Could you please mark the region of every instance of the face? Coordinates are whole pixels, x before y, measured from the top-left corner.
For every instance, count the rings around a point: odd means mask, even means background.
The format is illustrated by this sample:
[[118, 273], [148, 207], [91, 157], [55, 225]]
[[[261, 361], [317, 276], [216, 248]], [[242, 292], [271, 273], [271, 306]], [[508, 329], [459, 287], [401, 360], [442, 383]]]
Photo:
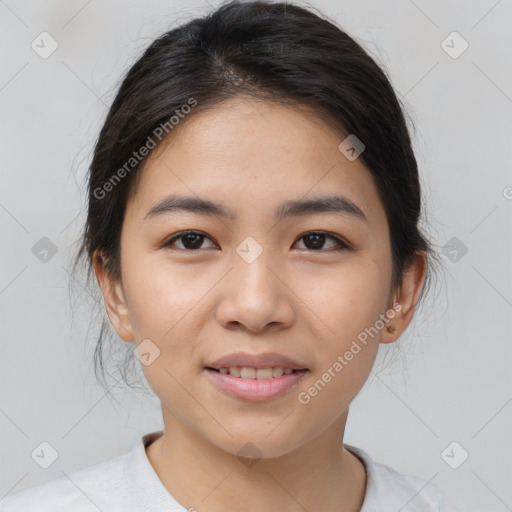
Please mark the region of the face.
[[[121, 339], [141, 344], [142, 366], [147, 381], [162, 403], [164, 417], [223, 450], [235, 454], [248, 440], [257, 446], [265, 458], [286, 454], [325, 432], [341, 418], [369, 375], [382, 335], [382, 319], [391, 306], [391, 252], [387, 220], [371, 176], [359, 158], [351, 162], [338, 148], [343, 138], [312, 114], [239, 96], [209, 110], [195, 112], [173, 134], [173, 138], [147, 159], [138, 187], [128, 202], [121, 234], [121, 281], [108, 288], [97, 265], [96, 270], [109, 304], [109, 315]], [[286, 356], [308, 371], [276, 378], [288, 384], [258, 380], [259, 395], [233, 395], [215, 382], [229, 377], [207, 370], [215, 360], [237, 352], [253, 355], [271, 352]], [[209, 200], [228, 212], [183, 209], [170, 205], [147, 214], [169, 196]], [[342, 198], [335, 209], [288, 208], [285, 216], [275, 216], [283, 204], [328, 198]]]

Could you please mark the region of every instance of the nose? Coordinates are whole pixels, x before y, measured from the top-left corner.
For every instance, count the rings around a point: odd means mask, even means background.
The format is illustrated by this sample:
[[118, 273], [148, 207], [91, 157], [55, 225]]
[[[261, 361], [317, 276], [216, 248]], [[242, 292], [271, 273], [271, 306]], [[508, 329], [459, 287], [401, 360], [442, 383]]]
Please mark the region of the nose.
[[242, 327], [252, 332], [260, 332], [266, 330], [277, 330], [288, 327], [294, 322], [295, 310], [293, 306], [293, 294], [285, 272], [273, 263], [264, 250], [256, 260], [249, 263], [236, 254], [234, 258], [234, 268], [226, 275], [224, 285], [221, 289], [221, 296], [216, 313], [217, 319], [225, 328]]

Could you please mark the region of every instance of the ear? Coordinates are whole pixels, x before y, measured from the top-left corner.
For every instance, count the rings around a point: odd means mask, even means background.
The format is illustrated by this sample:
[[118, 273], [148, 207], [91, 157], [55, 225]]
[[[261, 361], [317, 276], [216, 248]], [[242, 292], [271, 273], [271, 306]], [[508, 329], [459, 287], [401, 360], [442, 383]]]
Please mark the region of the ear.
[[420, 293], [423, 288], [425, 282], [427, 270], [427, 254], [423, 251], [419, 251], [415, 259], [405, 272], [401, 286], [388, 308], [391, 313], [386, 315], [388, 319], [385, 323], [385, 327], [382, 329], [380, 343], [390, 343], [396, 341], [406, 329], [413, 317]]
[[106, 309], [111, 322], [120, 338], [125, 341], [134, 341], [134, 337], [132, 323], [123, 287], [122, 282], [113, 279], [107, 270], [105, 264], [105, 259], [99, 251], [95, 251], [93, 258], [93, 268], [104, 298]]

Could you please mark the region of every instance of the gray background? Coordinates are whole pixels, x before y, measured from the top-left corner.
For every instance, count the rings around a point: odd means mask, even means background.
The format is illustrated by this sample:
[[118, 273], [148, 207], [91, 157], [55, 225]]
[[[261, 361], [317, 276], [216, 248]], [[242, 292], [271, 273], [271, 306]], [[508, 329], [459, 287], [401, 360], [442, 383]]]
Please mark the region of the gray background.
[[[345, 442], [364, 448], [375, 460], [434, 481], [462, 511], [512, 511], [512, 341], [511, 225], [512, 211], [512, 143], [511, 1], [432, 1], [408, 0], [316, 1], [311, 4], [331, 16], [386, 67], [417, 128], [414, 139], [427, 205], [428, 230], [442, 256], [446, 271], [427, 305], [399, 341], [394, 361], [373, 374], [351, 407]], [[108, 395], [95, 381], [92, 365], [93, 334], [87, 332], [89, 316], [85, 299], [73, 325], [68, 291], [69, 269], [85, 214], [85, 197], [79, 188], [89, 163], [92, 146], [121, 75], [156, 35], [211, 8], [206, 2], [109, 0], [42, 2], [0, 0], [0, 93], [2, 154], [0, 200], [1, 257], [0, 286], [1, 335], [0, 380], [0, 498], [129, 450], [139, 435], [162, 427], [157, 398], [115, 387]], [[58, 459], [46, 470], [32, 460], [31, 453], [45, 440], [58, 451]], [[30, 47], [42, 31], [48, 31], [60, 46], [45, 60]], [[43, 236], [51, 240], [58, 252], [43, 262], [37, 249]], [[469, 44], [467, 50], [453, 58], [463, 47], [454, 30]], [[455, 470], [460, 459], [464, 449], [470, 457]], [[456, 440], [454, 451], [444, 449]]]

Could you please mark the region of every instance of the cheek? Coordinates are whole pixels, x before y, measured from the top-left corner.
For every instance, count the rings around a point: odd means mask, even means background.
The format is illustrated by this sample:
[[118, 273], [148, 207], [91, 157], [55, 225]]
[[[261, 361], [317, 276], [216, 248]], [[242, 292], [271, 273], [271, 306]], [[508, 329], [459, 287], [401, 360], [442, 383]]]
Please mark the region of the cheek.
[[181, 387], [173, 380], [174, 376], [180, 383], [192, 375], [194, 363], [197, 359], [197, 351], [207, 303], [207, 292], [218, 282], [218, 277], [199, 271], [191, 272], [147, 256], [139, 255], [123, 262], [127, 277], [125, 287], [130, 307], [130, 312], [135, 338], [138, 344], [147, 338], [156, 345], [155, 351], [158, 355], [150, 365], [140, 365], [148, 382], [158, 396], [169, 395], [179, 395]]
[[389, 286], [387, 273], [370, 258], [362, 255], [345, 266], [309, 277], [303, 277], [294, 284], [298, 296], [306, 298], [304, 302], [307, 307], [304, 311], [309, 315], [308, 310], [316, 317], [316, 323], [324, 327], [318, 332], [320, 339], [326, 339], [327, 346], [334, 346], [341, 349], [344, 343], [349, 342], [365, 329], [375, 324], [380, 314], [384, 312]]
[[131, 313], [138, 338], [154, 337], [156, 339], [171, 341], [174, 332], [182, 328], [181, 324], [198, 305], [205, 294], [214, 284], [215, 280], [203, 272], [197, 271], [192, 273], [188, 270], [175, 265], [167, 264], [160, 259], [152, 261], [148, 256], [145, 262], [142, 256], [138, 262], [133, 261], [132, 265], [126, 260], [126, 275], [130, 277], [127, 281], [125, 286], [129, 300]]
[[306, 295], [306, 284], [301, 292], [307, 299], [308, 308], [321, 320], [314, 322], [320, 327], [315, 336], [320, 365], [317, 372], [318, 384], [308, 391], [305, 400], [311, 400], [311, 404], [333, 403], [333, 420], [341, 408], [345, 408], [359, 391], [368, 377], [376, 357], [382, 326], [381, 315], [385, 310], [388, 285], [386, 272], [369, 257], [362, 257], [351, 265], [341, 269], [334, 274], [318, 280], [308, 280], [308, 289]]
[[321, 313], [323, 323], [329, 326], [329, 330], [323, 328], [323, 335], [316, 338], [320, 363], [314, 375], [302, 389], [302, 395], [297, 398], [309, 417], [322, 417], [325, 424], [330, 424], [338, 418], [340, 413], [346, 409], [362, 388], [370, 373], [377, 354], [382, 326], [379, 319], [383, 311], [387, 290], [385, 281], [381, 281], [380, 270], [371, 265], [362, 265], [359, 271], [341, 272], [336, 280], [330, 280], [329, 286], [314, 288], [308, 296], [312, 307]]

